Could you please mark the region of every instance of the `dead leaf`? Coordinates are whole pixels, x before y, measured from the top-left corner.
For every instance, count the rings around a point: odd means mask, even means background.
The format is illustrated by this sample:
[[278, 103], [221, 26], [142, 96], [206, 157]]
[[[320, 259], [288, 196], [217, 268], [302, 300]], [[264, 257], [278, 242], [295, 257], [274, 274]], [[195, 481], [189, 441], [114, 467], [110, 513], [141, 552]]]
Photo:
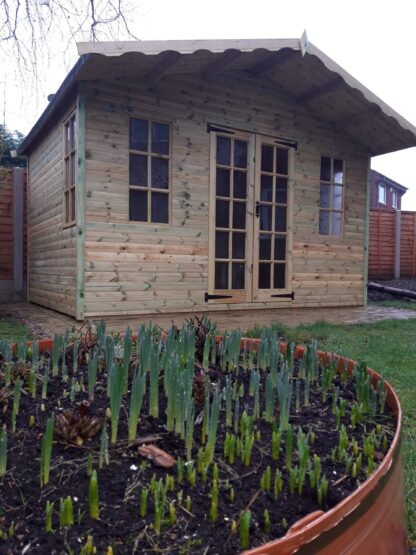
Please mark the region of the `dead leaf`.
[[147, 458], [151, 460], [154, 465], [163, 467], [164, 468], [170, 468], [176, 464], [176, 460], [170, 455], [164, 451], [153, 444], [145, 445], [138, 448], [138, 451], [140, 455]]

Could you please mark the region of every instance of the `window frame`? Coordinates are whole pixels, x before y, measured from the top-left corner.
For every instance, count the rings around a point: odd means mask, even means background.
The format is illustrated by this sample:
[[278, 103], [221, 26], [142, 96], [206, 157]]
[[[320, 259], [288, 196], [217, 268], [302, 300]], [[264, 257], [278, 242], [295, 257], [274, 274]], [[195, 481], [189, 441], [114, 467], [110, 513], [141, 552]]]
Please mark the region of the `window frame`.
[[[132, 116], [128, 118], [128, 157], [129, 171], [128, 182], [129, 186], [128, 193], [128, 219], [129, 223], [141, 225], [164, 226], [172, 226], [172, 122], [161, 119], [155, 119], [151, 117], [139, 114], [141, 115]], [[130, 219], [130, 190], [137, 190], [147, 192], [147, 220], [134, 220]], [[130, 132], [132, 120], [141, 120], [146, 121], [148, 125], [147, 146], [147, 151], [138, 150], [130, 147]], [[146, 156], [147, 162], [147, 185], [132, 185], [130, 181], [130, 156], [133, 155]], [[152, 170], [151, 163], [152, 158], [159, 158], [168, 160], [168, 186], [166, 189], [153, 187], [151, 183], [151, 174]], [[152, 123], [162, 124], [168, 126], [168, 139], [169, 141], [168, 154], [155, 153], [151, 151], [152, 133]], [[168, 195], [168, 204], [167, 208], [168, 218], [168, 222], [156, 222], [152, 221], [151, 201], [153, 192], [164, 194]]]
[[398, 191], [394, 189], [392, 191], [392, 207], [396, 209], [398, 209]]
[[[74, 107], [65, 118], [63, 122], [63, 188], [62, 192], [63, 196], [63, 227], [67, 228], [75, 226], [77, 222], [77, 212], [76, 207], [77, 185], [78, 174], [77, 153], [77, 111]], [[67, 133], [69, 128], [69, 144]], [[74, 160], [73, 167], [71, 163], [72, 159]]]
[[[318, 229], [318, 234], [323, 237], [342, 238], [344, 234], [345, 199], [345, 195], [346, 181], [345, 177], [346, 173], [346, 166], [345, 159], [342, 159], [335, 156], [321, 155], [320, 160], [319, 189], [319, 199], [318, 204], [319, 208]], [[321, 168], [323, 158], [328, 158], [330, 161], [330, 179], [329, 181], [322, 178]], [[342, 161], [342, 183], [335, 182], [334, 173], [334, 160], [338, 160]], [[326, 212], [329, 213], [329, 218], [328, 233], [321, 233], [320, 224], [320, 217], [322, 212]], [[334, 208], [333, 198], [334, 199], [334, 186], [342, 186], [341, 208]], [[321, 206], [321, 186], [323, 185], [329, 186], [329, 205], [326, 207]], [[332, 233], [332, 226], [333, 216], [334, 212], [341, 215], [340, 229], [340, 233]]]
[[[387, 205], [387, 189], [386, 185], [382, 183], [378, 183], [377, 194], [377, 200], [379, 204]], [[380, 200], [380, 193], [383, 189], [384, 193], [383, 196], [384, 200]]]

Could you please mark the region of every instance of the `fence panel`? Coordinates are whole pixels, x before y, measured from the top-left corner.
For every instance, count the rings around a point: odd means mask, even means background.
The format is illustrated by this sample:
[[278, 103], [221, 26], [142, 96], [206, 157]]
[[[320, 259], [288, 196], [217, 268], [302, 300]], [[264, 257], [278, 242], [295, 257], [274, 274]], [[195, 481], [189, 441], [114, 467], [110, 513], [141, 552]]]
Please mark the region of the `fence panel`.
[[390, 279], [394, 277], [395, 241], [395, 210], [373, 209], [370, 212], [369, 241], [369, 250], [368, 273], [369, 279]]

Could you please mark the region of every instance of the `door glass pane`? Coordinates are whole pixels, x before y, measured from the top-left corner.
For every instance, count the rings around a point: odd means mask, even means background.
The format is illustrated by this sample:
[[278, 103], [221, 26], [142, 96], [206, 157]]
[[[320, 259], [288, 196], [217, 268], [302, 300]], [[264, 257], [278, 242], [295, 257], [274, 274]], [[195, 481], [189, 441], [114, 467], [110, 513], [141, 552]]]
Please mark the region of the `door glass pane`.
[[275, 236], [274, 247], [274, 260], [285, 260], [286, 258], [286, 237], [277, 235]]
[[76, 217], [75, 210], [75, 188], [72, 188], [70, 192], [71, 200], [71, 220], [74, 221], [75, 221], [75, 215]]
[[272, 205], [261, 205], [260, 208], [260, 229], [263, 230], [269, 230], [269, 232], [272, 228]]
[[320, 179], [324, 181], [331, 181], [331, 159], [327, 157], [321, 157], [321, 164]]
[[227, 232], [216, 231], [215, 240], [215, 258], [222, 258], [227, 259], [229, 256], [229, 233]]
[[65, 201], [65, 223], [67, 223], [71, 221], [70, 216], [69, 195], [69, 191], [65, 191], [64, 195]]
[[228, 197], [230, 196], [230, 170], [221, 168], [216, 168], [216, 192], [217, 196], [221, 196]]
[[327, 211], [320, 211], [319, 220], [319, 233], [322, 235], [329, 235], [329, 212]]
[[216, 203], [216, 227], [227, 228], [229, 227], [229, 201], [217, 200]]
[[65, 153], [68, 153], [70, 149], [70, 128], [69, 121], [65, 126]]
[[215, 262], [215, 289], [228, 289], [228, 263], [222, 262]]
[[261, 289], [270, 289], [270, 275], [271, 265], [268, 263], [260, 263], [259, 266], [259, 280], [258, 287]]
[[151, 173], [152, 187], [166, 189], [168, 189], [169, 183], [168, 175], [169, 173], [169, 161], [163, 158], [151, 157]]
[[341, 210], [342, 206], [343, 186], [339, 185], [334, 185], [333, 188], [333, 209]]
[[231, 148], [231, 140], [228, 138], [220, 136], [217, 136], [217, 151], [216, 149], [217, 164], [230, 166]]
[[271, 176], [265, 175], [261, 175], [261, 188], [260, 195], [261, 201], [265, 201], [272, 202], [273, 188], [273, 177]]
[[273, 173], [273, 146], [269, 145], [262, 145], [261, 150], [261, 171]]
[[271, 235], [269, 234], [260, 234], [259, 249], [259, 259], [262, 260], [270, 260], [271, 258]]
[[151, 149], [152, 153], [165, 154], [169, 154], [169, 125], [161, 123], [156, 122], [152, 122], [151, 127]]
[[274, 289], [284, 289], [285, 287], [285, 271], [286, 267], [285, 264], [274, 264], [274, 268], [273, 285]]
[[287, 179], [285, 178], [281, 178], [277, 177], [276, 180], [276, 201], [277, 203], [286, 204], [287, 202]]
[[234, 143], [234, 166], [238, 168], [247, 168], [247, 144], [245, 141], [241, 141], [235, 140]]
[[146, 152], [148, 151], [148, 121], [139, 119], [131, 118], [130, 121], [129, 147], [130, 149], [143, 151]]
[[235, 233], [235, 231], [232, 235], [232, 258], [235, 259], [245, 259], [245, 233]]
[[66, 158], [65, 161], [65, 187], [67, 190], [70, 186], [70, 169], [69, 158]]
[[286, 149], [276, 148], [276, 173], [286, 175], [288, 175], [288, 150]]
[[74, 185], [75, 183], [75, 156], [74, 152], [71, 156], [71, 185]]
[[129, 181], [130, 185], [147, 186], [147, 156], [133, 154], [129, 154]]
[[320, 188], [320, 207], [325, 208], [329, 208], [330, 206], [330, 186], [326, 184], [321, 183]]
[[151, 221], [157, 223], [168, 223], [169, 219], [168, 214], [168, 194], [162, 193], [152, 192], [151, 197]]
[[233, 228], [236, 229], [245, 229], [246, 225], [246, 203], [237, 202], [233, 202]]
[[75, 142], [76, 144], [76, 122], [75, 115], [72, 119], [71, 117], [71, 148], [73, 151], [76, 147]]
[[244, 264], [242, 263], [232, 263], [232, 289], [244, 289], [245, 287], [245, 271]]
[[344, 175], [343, 168], [343, 160], [338, 159], [334, 159], [334, 183], [342, 184], [343, 182]]
[[342, 216], [341, 212], [333, 212], [332, 215], [332, 226], [331, 233], [334, 235], [341, 235], [342, 223]]
[[246, 172], [238, 171], [234, 171], [234, 178], [233, 176], [234, 182], [233, 193], [234, 197], [239, 198], [245, 199], [247, 194], [246, 188], [247, 174]]
[[147, 191], [145, 191], [130, 189], [129, 194], [129, 219], [132, 221], [142, 221], [146, 222], [148, 218], [147, 217]]
[[286, 207], [282, 206], [276, 206], [275, 209], [275, 231], [285, 232], [286, 230]]

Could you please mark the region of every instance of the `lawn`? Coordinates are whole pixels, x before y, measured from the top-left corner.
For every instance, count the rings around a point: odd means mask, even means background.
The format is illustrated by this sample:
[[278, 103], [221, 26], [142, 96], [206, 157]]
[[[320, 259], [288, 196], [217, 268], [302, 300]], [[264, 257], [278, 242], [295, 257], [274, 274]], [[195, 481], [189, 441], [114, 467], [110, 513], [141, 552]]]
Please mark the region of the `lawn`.
[[[416, 546], [416, 381], [414, 375], [416, 368], [416, 319], [410, 320], [385, 320], [370, 324], [336, 325], [320, 322], [310, 325], [302, 325], [291, 328], [278, 324], [274, 325], [286, 338], [302, 343], [317, 339], [320, 349], [339, 353], [355, 360], [367, 361], [368, 366], [378, 371], [392, 384], [400, 399], [404, 415], [403, 432], [406, 498], [410, 541]], [[261, 333], [260, 329], [249, 330], [250, 335], [257, 336]]]
[[9, 340], [17, 340], [23, 338], [27, 338], [29, 341], [32, 337], [30, 331], [21, 323], [14, 319], [7, 316], [0, 315], [0, 339]]

